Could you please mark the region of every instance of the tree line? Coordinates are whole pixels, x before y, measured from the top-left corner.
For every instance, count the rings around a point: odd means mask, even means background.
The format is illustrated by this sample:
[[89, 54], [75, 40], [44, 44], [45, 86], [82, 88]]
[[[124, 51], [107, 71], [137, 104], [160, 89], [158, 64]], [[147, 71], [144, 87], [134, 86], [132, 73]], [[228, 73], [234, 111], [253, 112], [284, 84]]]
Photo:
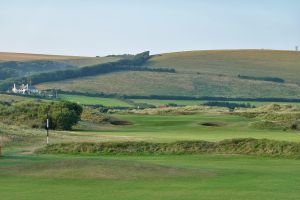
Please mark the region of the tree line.
[[184, 96], [164, 95], [125, 95], [110, 93], [91, 93], [87, 92], [69, 91], [58, 90], [58, 93], [61, 94], [80, 95], [94, 97], [114, 98], [133, 99], [147, 99], [168, 100], [196, 100], [217, 101], [245, 101], [250, 102], [248, 101], [267, 102], [300, 102], [300, 99], [282, 98], [254, 98], [234, 97], [218, 97], [204, 96], [200, 97], [190, 96]]
[[285, 81], [286, 80], [276, 77], [260, 77], [248, 76], [238, 75], [238, 78], [242, 79], [251, 80], [267, 81], [272, 82], [280, 83], [284, 83]]
[[216, 101], [208, 101], [210, 102], [206, 102], [201, 105], [209, 106], [224, 107], [234, 110], [232, 109], [239, 108], [252, 108], [256, 107], [254, 106], [249, 103], [235, 103], [223, 101], [224, 102]]

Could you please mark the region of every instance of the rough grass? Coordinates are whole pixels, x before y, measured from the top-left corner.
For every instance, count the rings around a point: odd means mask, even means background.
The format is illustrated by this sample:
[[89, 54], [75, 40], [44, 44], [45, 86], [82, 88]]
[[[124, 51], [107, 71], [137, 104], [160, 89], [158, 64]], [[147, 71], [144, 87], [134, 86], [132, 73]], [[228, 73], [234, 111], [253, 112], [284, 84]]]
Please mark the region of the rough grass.
[[239, 115], [244, 117], [253, 118], [258, 119], [250, 124], [251, 127], [255, 128], [264, 129], [293, 130], [299, 130], [300, 126], [300, 107], [296, 105], [280, 104], [271, 104], [269, 105], [264, 105], [256, 108], [248, 109], [239, 109], [232, 113], [231, 114]]
[[73, 56], [53, 55], [39, 54], [20, 53], [14, 53], [4, 52], [0, 52], [0, 61], [21, 61], [40, 60], [61, 60], [78, 59], [83, 58], [85, 57]]
[[6, 94], [0, 94], [0, 101], [3, 102], [8, 102], [12, 103], [10, 102], [26, 101], [34, 100], [34, 99], [29, 97], [23, 96], [10, 95]]
[[99, 64], [116, 61], [122, 58], [117, 56], [113, 57], [94, 57], [74, 56], [56, 55], [38, 54], [20, 53], [16, 53], [0, 52], [0, 62], [3, 61], [27, 61], [27, 62], [40, 60], [51, 61], [56, 61], [65, 62], [70, 65], [75, 66], [85, 66]]
[[94, 76], [49, 83], [43, 83], [36, 86], [40, 89], [59, 88], [66, 91], [75, 91], [84, 92], [88, 91], [92, 93], [112, 93], [130, 95], [142, 95], [147, 96], [151, 95], [178, 96], [192, 96], [199, 97], [203, 96], [220, 97], [235, 97], [258, 98], [274, 97], [295, 98], [300, 98], [300, 87], [294, 84], [282, 84], [263, 81], [244, 80], [233, 77], [226, 76], [210, 75], [183, 73], [170, 73], [148, 72], [118, 72], [116, 73]]
[[[225, 51], [197, 51], [172, 53], [153, 56], [144, 66], [176, 69], [176, 73], [140, 72], [121, 72], [103, 75], [99, 76], [87, 77], [53, 83], [44, 83], [37, 86], [41, 89], [58, 88], [70, 91], [91, 92], [98, 93], [102, 92], [107, 93], [113, 93], [131, 95], [153, 95], [188, 96], [204, 96], [260, 98], [274, 97], [281, 98], [300, 98], [300, 91], [298, 75], [300, 72], [300, 53], [292, 51], [251, 50], [250, 50], [229, 50]], [[277, 77], [285, 80], [285, 83], [275, 83], [264, 81], [239, 79], [237, 75], [256, 77]]]
[[[103, 76], [89, 77], [52, 83], [39, 84], [39, 89], [58, 88], [70, 91], [73, 90], [83, 92], [89, 91], [97, 93], [99, 92], [123, 94], [134, 95], [166, 95], [189, 96], [212, 96], [235, 97], [246, 97], [255, 98], [270, 97], [299, 98], [300, 90], [298, 77], [300, 60], [299, 52], [287, 51], [255, 50], [230, 50], [226, 51], [202, 51], [184, 52], [156, 55], [150, 59], [146, 66], [153, 67], [164, 67], [177, 69], [177, 73], [172, 74], [152, 72], [127, 72], [108, 74]], [[70, 65], [79, 67], [119, 60], [122, 57], [104, 57], [98, 58], [58, 56], [52, 55], [20, 54], [1, 53], [0, 60], [2, 55], [3, 60], [25, 60], [29, 61], [34, 60], [55, 60], [60, 62], [64, 62]], [[267, 76], [277, 77], [286, 80], [286, 84], [273, 83], [264, 81], [242, 80], [237, 77], [239, 75], [258, 77]]]
[[131, 142], [113, 143], [71, 143], [55, 144], [49, 145], [41, 149], [37, 150], [37, 153], [46, 153], [51, 154], [59, 153], [66, 154], [70, 153], [72, 154], [76, 153], [117, 154], [184, 154], [212, 153], [233, 154], [259, 155], [266, 156], [289, 156], [300, 157], [300, 143], [276, 141], [264, 139], [258, 139], [245, 138], [241, 139], [235, 139], [225, 140], [218, 142], [196, 141], [187, 141], [168, 143]]
[[258, 77], [265, 76], [279, 77], [289, 82], [300, 83], [298, 76], [300, 72], [300, 52], [292, 51], [257, 50], [217, 50], [215, 51], [194, 51], [171, 53], [163, 54], [152, 57], [147, 64], [149, 66], [174, 68], [179, 71], [190, 72], [210, 73], [215, 74], [222, 74], [232, 76], [242, 75]]
[[214, 107], [199, 105], [194, 105], [194, 106], [174, 107], [151, 108], [141, 109], [120, 110], [110, 110], [109, 113], [129, 114], [151, 115], [187, 115], [203, 113], [208, 113], [206, 112], [213, 113], [218, 113], [218, 114], [222, 113], [226, 113], [230, 110], [228, 108], [218, 107]]

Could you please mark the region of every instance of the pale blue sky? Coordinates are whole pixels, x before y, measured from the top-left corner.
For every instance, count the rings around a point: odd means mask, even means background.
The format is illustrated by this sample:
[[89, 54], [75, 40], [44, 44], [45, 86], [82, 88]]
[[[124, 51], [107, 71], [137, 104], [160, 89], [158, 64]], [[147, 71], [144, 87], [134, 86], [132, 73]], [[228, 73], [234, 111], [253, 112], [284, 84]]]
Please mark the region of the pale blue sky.
[[300, 45], [300, 0], [295, 0], [0, 0], [0, 51], [11, 52], [24, 52], [54, 54], [81, 55], [93, 56], [98, 55], [133, 53], [149, 50], [154, 53], [188, 50], [221, 49], [245, 49], [254, 48], [277, 49], [294, 49], [295, 45]]

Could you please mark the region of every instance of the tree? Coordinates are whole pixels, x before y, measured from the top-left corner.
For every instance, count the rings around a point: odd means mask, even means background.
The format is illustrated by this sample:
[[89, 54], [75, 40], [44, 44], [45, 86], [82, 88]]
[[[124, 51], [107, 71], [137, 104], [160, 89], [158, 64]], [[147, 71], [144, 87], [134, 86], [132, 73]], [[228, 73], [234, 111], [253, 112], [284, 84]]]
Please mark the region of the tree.
[[81, 106], [78, 104], [70, 102], [62, 101], [61, 102], [42, 104], [40, 105], [39, 112], [39, 116], [41, 120], [41, 121], [45, 122], [47, 117], [47, 115], [50, 122], [50, 128], [53, 129], [67, 130], [71, 130], [73, 125], [77, 124], [80, 119], [81, 114], [83, 110]]

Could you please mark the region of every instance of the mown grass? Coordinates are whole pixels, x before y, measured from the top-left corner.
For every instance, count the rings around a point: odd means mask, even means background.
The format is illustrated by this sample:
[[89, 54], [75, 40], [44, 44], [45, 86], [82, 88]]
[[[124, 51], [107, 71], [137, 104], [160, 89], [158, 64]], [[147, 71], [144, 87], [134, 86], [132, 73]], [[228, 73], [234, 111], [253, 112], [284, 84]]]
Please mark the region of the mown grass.
[[[266, 149], [268, 153], [277, 153], [286, 148], [285, 144], [292, 144], [288, 142], [282, 142], [278, 140], [300, 142], [299, 131], [265, 130], [252, 128], [249, 123], [258, 119], [232, 115], [219, 112], [209, 112], [192, 115], [152, 115], [130, 114], [113, 114], [111, 117], [132, 122], [132, 125], [120, 126], [114, 126], [110, 124], [95, 124], [91, 122], [81, 122], [91, 124], [82, 129], [71, 131], [50, 131], [50, 143], [58, 147], [60, 143], [78, 143], [87, 142], [91, 143], [108, 142], [125, 146], [133, 141], [137, 144], [141, 142], [149, 144], [156, 143], [168, 145], [180, 140], [191, 140], [194, 145], [196, 140], [204, 140], [211, 142], [234, 138], [269, 138], [277, 141], [262, 143], [249, 142], [243, 143], [234, 142], [223, 146], [222, 152], [226, 151], [228, 155], [220, 155], [216, 150], [212, 153], [199, 155], [187, 154], [175, 155], [171, 153], [167, 155], [158, 154], [104, 155], [41, 155], [31, 154], [34, 150], [45, 146], [45, 130], [24, 129], [2, 125], [0, 134], [7, 140], [3, 149], [4, 156], [0, 158], [0, 197], [5, 200], [50, 199], [62, 200], [71, 199], [79, 200], [84, 199], [101, 199], [105, 200], [118, 199], [152, 199], [186, 199], [190, 200], [197, 199], [214, 200], [229, 199], [236, 200], [243, 199], [247, 200], [266, 199], [297, 199], [299, 195], [300, 159], [273, 158], [262, 156], [255, 156], [235, 155], [246, 151], [250, 154], [263, 155], [264, 152], [251, 152], [250, 149]], [[202, 124], [218, 124], [218, 126], [207, 126]], [[91, 125], [97, 127], [91, 130]], [[195, 145], [189, 149], [195, 150]], [[177, 144], [174, 148], [178, 148]]]
[[213, 200], [220, 199], [243, 199], [247, 200], [268, 199], [297, 199], [300, 194], [299, 189], [300, 174], [299, 170], [300, 160], [243, 156], [205, 155], [183, 155], [177, 156], [173, 155], [162, 155], [160, 156], [108, 156], [96, 157], [64, 156], [36, 156], [6, 157], [2, 158], [0, 163], [1, 185], [0, 190], [1, 198], [6, 200], [49, 199], [63, 200], [68, 199], [101, 199], [105, 200], [116, 199], [186, 199], [190, 200], [197, 199]]
[[[299, 131], [276, 129], [267, 129], [255, 128], [250, 124], [258, 120], [256, 119], [224, 114], [204, 114], [184, 115], [152, 115], [130, 114], [113, 114], [111, 116], [121, 120], [127, 121], [132, 123], [132, 125], [118, 126], [107, 124], [100, 125], [96, 128], [88, 128], [90, 125], [85, 126], [86, 128], [79, 127], [78, 131], [73, 132], [67, 136], [76, 140], [70, 140], [75, 142], [82, 141], [92, 141], [88, 138], [92, 138], [94, 142], [113, 141], [139, 141], [162, 142], [170, 142], [186, 140], [195, 140], [218, 141], [234, 138], [254, 138], [261, 139], [265, 138], [274, 140], [291, 141], [300, 141], [300, 136]], [[209, 122], [219, 124], [221, 126], [206, 126], [201, 124]], [[80, 135], [80, 138], [75, 137]], [[58, 142], [60, 137], [58, 136]]]
[[74, 95], [60, 94], [59, 97], [60, 99], [78, 103], [80, 104], [91, 105], [101, 105], [111, 107], [115, 107], [113, 106], [120, 107], [129, 107], [133, 106], [129, 104], [124, 101], [120, 100], [121, 99], [110, 98], [92, 97], [78, 95]]

